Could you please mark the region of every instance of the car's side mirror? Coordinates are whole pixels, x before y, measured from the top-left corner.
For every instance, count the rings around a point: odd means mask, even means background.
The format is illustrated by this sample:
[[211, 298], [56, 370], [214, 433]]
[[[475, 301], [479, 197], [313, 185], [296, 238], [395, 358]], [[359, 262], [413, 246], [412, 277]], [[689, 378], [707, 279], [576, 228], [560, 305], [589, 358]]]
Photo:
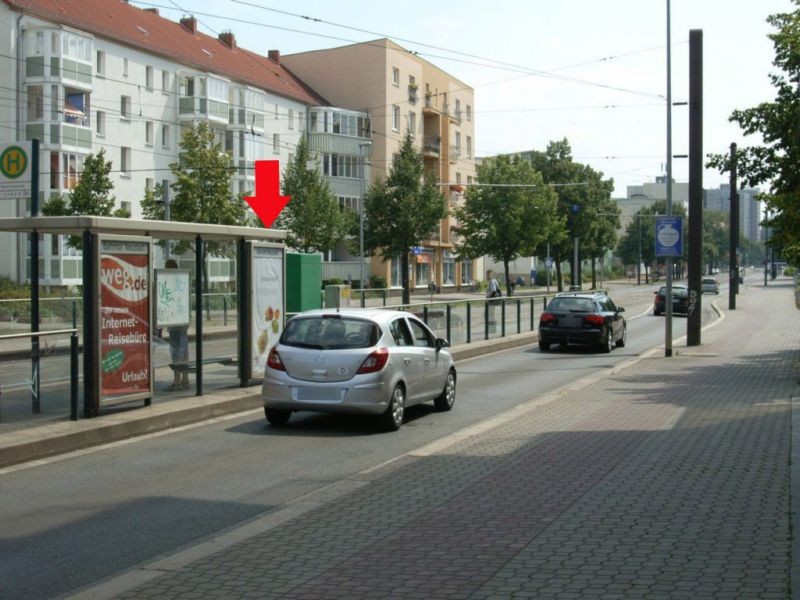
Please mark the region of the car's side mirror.
[[450, 344], [448, 340], [444, 338], [437, 338], [435, 341], [435, 347], [437, 351], [450, 346]]
[[620, 313], [625, 312], [625, 308], [623, 307], [617, 307], [617, 312]]

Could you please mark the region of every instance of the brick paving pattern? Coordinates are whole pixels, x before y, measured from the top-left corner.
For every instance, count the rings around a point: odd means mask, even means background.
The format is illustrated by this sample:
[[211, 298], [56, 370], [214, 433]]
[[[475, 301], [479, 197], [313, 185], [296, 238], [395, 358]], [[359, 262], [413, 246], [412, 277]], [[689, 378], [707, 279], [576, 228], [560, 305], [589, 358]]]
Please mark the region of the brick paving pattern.
[[126, 592], [122, 598], [458, 599], [463, 598], [627, 599], [788, 598], [790, 589], [790, 471], [791, 397], [795, 390], [800, 325], [789, 287], [754, 288], [738, 298], [739, 311], [728, 312], [726, 321], [704, 333], [702, 348], [677, 348], [678, 356], [650, 358], [440, 452], [389, 467], [363, 487], [287, 523]]

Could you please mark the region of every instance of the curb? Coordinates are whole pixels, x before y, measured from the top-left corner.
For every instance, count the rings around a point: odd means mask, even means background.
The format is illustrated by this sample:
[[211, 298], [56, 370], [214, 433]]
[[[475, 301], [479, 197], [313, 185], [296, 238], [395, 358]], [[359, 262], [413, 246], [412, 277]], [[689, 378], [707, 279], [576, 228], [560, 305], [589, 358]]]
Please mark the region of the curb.
[[99, 445], [154, 433], [207, 420], [227, 414], [251, 410], [261, 407], [260, 386], [252, 386], [248, 388], [240, 388], [202, 397], [192, 397], [163, 404], [141, 407], [113, 415], [106, 415], [99, 419], [86, 419], [75, 422], [62, 422], [9, 434], [0, 439], [0, 469], [20, 463], [42, 459]]

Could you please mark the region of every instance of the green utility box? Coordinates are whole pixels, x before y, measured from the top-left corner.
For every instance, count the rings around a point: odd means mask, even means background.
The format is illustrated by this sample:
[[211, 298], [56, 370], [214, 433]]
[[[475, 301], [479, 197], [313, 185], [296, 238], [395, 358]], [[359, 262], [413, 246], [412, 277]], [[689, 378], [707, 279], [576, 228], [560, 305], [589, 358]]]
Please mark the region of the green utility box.
[[322, 269], [321, 256], [316, 254], [286, 253], [286, 312], [290, 314], [321, 307]]

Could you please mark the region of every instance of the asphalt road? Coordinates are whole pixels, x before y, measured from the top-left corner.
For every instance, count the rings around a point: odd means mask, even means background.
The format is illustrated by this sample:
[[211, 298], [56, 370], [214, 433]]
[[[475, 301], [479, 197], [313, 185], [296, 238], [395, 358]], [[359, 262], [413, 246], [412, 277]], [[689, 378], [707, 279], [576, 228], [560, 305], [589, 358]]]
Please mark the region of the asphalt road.
[[[306, 493], [389, 460], [592, 373], [608, 369], [664, 341], [664, 320], [646, 313], [652, 300], [652, 289], [614, 296], [626, 309], [629, 330], [628, 347], [604, 354], [583, 350], [541, 352], [533, 345], [459, 362], [457, 403], [450, 413], [437, 413], [428, 405], [409, 408], [405, 426], [395, 434], [378, 433], [371, 419], [304, 413], [294, 415], [287, 429], [268, 427], [260, 410], [92, 450], [0, 473], [0, 598], [50, 598], [95, 582], [163, 554], [197, 542], [256, 517]], [[673, 330], [675, 339], [685, 334], [685, 319], [675, 318]], [[704, 323], [714, 317], [708, 302], [704, 302]]]

